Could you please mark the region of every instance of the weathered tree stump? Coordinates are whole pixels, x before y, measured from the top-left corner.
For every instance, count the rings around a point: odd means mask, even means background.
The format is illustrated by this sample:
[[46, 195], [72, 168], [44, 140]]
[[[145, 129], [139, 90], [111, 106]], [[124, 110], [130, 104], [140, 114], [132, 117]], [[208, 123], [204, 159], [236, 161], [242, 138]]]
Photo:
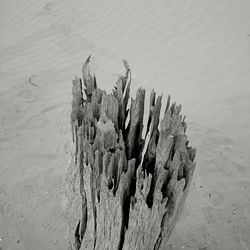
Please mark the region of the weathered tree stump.
[[136, 98], [131, 100], [131, 108], [127, 109], [129, 97], [131, 78], [131, 71], [126, 61], [124, 61], [125, 75], [119, 78], [111, 94], [106, 94], [106, 92], [98, 88], [95, 77], [90, 74], [89, 66], [90, 56], [83, 65], [83, 88], [81, 79], [76, 77], [73, 81], [73, 95], [71, 119], [73, 143], [70, 165], [67, 176], [66, 194], [68, 202], [66, 209], [66, 214], [68, 222], [68, 232], [70, 239], [70, 249], [99, 249], [103, 250], [122, 249], [126, 250], [137, 249], [166, 249], [166, 244], [182, 209], [191, 181], [195, 166], [194, 161], [196, 150], [188, 146], [185, 117], [180, 114], [181, 105], [171, 104], [169, 96], [163, 116], [160, 122], [161, 96], [156, 97], [156, 93], [152, 91], [150, 97], [150, 107], [146, 130], [143, 137], [143, 125], [145, 90], [140, 88], [136, 94]]

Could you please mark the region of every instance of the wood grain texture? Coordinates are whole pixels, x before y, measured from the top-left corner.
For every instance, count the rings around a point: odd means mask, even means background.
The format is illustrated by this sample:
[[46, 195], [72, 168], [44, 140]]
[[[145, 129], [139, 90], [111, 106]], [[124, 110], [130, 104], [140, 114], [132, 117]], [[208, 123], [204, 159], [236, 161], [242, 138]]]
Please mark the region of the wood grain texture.
[[[77, 78], [73, 81], [73, 94], [71, 120], [73, 143], [73, 149], [71, 167], [78, 175], [77, 182], [78, 187], [72, 188], [72, 180], [68, 200], [68, 224], [70, 243], [70, 249], [144, 249], [165, 249], [166, 244], [182, 210], [192, 178], [195, 165], [194, 161], [196, 149], [189, 146], [185, 132], [187, 127], [185, 120], [180, 113], [181, 105], [171, 104], [169, 96], [162, 119], [160, 121], [161, 102], [162, 96], [156, 97], [156, 92], [152, 91], [150, 97], [148, 121], [146, 127], [145, 139], [142, 135], [145, 98], [145, 90], [139, 87], [135, 99], [131, 99], [131, 108], [127, 108], [131, 81], [131, 72], [128, 63], [124, 60], [125, 74], [119, 78], [111, 94], [107, 94], [97, 87], [95, 76], [91, 75], [89, 67], [90, 56], [83, 65], [83, 88], [81, 79]], [[73, 179], [72, 170], [67, 178]], [[82, 97], [85, 92], [85, 99]]]

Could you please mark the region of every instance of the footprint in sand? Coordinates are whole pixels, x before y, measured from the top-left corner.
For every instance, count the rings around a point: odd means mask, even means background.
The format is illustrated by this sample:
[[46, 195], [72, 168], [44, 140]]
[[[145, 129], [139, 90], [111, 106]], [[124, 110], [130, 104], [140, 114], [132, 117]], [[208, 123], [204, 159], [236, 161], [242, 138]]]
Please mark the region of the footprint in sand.
[[14, 186], [13, 190], [16, 194], [20, 194], [17, 196], [19, 197], [21, 202], [23, 205], [24, 206], [32, 209], [35, 210], [40, 207], [41, 204], [47, 201], [48, 198], [47, 197], [45, 193], [42, 189], [41, 187], [36, 184], [32, 183], [18, 183], [18, 184]]
[[42, 228], [49, 232], [53, 232], [57, 230], [60, 228], [64, 227], [64, 220], [65, 218], [61, 207], [57, 206], [56, 206], [48, 216], [44, 219], [42, 224], [41, 225]]
[[[46, 190], [42, 186], [35, 183], [26, 183], [22, 182], [18, 183], [13, 187], [12, 192], [16, 194], [19, 198], [23, 208], [31, 209], [41, 216], [41, 222], [40, 226], [46, 231], [50, 232], [54, 232], [58, 230], [63, 230], [64, 224], [64, 216], [61, 204], [60, 202], [56, 205], [51, 208], [46, 208], [46, 213], [42, 215], [41, 211], [45, 208], [45, 203], [49, 204], [51, 200], [59, 199], [58, 198], [60, 194], [61, 184], [57, 180], [57, 183], [53, 183], [53, 189], [48, 186]], [[7, 194], [0, 191], [0, 203], [3, 199], [3, 205], [6, 212], [6, 208], [10, 207], [8, 214], [12, 216], [13, 213], [15, 213], [19, 216], [18, 211], [7, 199]], [[0, 212], [1, 210], [1, 202], [0, 204]]]
[[8, 195], [7, 191], [2, 188], [0, 188], [0, 212], [3, 217], [6, 217], [17, 220], [23, 218], [23, 216], [22, 209], [15, 204], [10, 198], [9, 193]]

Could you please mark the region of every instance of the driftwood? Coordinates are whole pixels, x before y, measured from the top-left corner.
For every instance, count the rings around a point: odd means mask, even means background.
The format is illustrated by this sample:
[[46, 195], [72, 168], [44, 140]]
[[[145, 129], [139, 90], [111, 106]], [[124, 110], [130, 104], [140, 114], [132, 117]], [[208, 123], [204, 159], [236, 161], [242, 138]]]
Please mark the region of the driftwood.
[[180, 114], [181, 105], [171, 104], [169, 96], [163, 116], [160, 122], [161, 101], [163, 96], [156, 97], [156, 93], [152, 91], [150, 97], [150, 106], [148, 120], [143, 137], [143, 126], [145, 90], [140, 88], [136, 94], [136, 98], [131, 100], [130, 109], [128, 107], [131, 78], [131, 71], [126, 61], [124, 61], [125, 75], [119, 78], [111, 95], [98, 88], [95, 77], [90, 74], [89, 64], [90, 56], [83, 65], [83, 88], [81, 79], [77, 77], [73, 80], [73, 95], [71, 119], [73, 142], [69, 171], [67, 177], [67, 184], [66, 195], [68, 200], [66, 212], [70, 245], [69, 249], [100, 249], [105, 250], [120, 249], [166, 249], [166, 244], [182, 209], [191, 181], [195, 165], [194, 161], [196, 150], [188, 146], [185, 117]]

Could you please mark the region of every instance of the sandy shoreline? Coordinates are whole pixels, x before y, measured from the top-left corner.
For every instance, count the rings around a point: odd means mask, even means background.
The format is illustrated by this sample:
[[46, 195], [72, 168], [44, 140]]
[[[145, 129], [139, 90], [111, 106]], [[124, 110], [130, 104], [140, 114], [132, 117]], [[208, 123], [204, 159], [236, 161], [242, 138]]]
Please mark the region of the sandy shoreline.
[[[196, 249], [203, 248], [216, 250], [250, 250], [250, 159], [249, 155], [250, 121], [250, 61], [249, 57], [250, 45], [250, 24], [249, 11], [250, 5], [248, 1], [160, 1], [156, 3], [147, 1], [88, 1], [72, 0], [50, 1], [14, 0], [0, 2], [1, 19], [0, 24], [0, 85], [0, 249], [66, 249], [65, 226], [62, 208], [63, 204], [62, 187], [67, 165], [67, 154], [71, 140], [70, 119], [71, 97], [71, 82], [75, 75], [81, 76], [81, 65], [89, 53], [93, 55], [92, 68], [95, 72], [100, 87], [110, 91], [118, 74], [123, 73], [122, 57], [129, 61], [133, 77], [132, 92], [142, 85], [148, 92], [153, 88], [166, 97], [171, 93], [172, 99], [183, 106], [183, 113], [187, 115], [189, 144], [198, 147], [197, 166], [183, 214], [172, 235], [169, 249]], [[33, 76], [32, 80], [37, 86], [32, 85], [28, 79]]]

